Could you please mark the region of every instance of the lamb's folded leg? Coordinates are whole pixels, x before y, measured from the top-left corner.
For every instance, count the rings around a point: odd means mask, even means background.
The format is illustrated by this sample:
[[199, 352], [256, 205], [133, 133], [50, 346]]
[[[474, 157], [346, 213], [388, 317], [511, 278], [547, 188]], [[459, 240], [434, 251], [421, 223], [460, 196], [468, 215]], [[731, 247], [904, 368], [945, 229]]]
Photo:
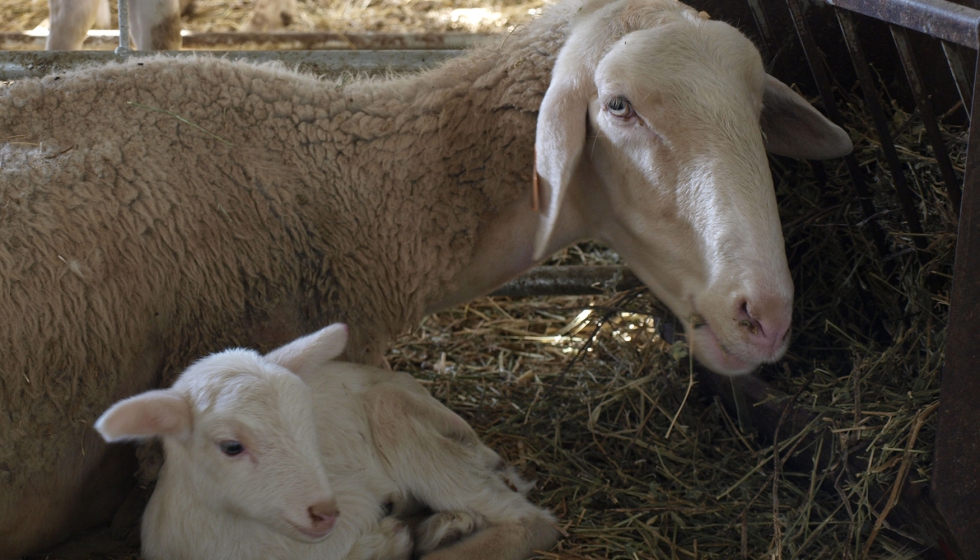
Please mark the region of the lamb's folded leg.
[[422, 556], [422, 560], [523, 560], [534, 555], [536, 550], [548, 550], [557, 542], [559, 535], [551, 520], [545, 514], [513, 523], [498, 524], [488, 527], [455, 544]]
[[486, 520], [480, 516], [461, 511], [433, 513], [427, 517], [413, 529], [413, 538], [415, 542], [417, 554], [424, 555], [441, 548], [447, 547], [460, 541], [486, 526]]
[[390, 516], [384, 518], [373, 532], [363, 535], [355, 544], [346, 557], [346, 560], [409, 560], [413, 552], [413, 544], [408, 528], [404, 522]]
[[[549, 548], [559, 539], [552, 515], [528, 501], [525, 495], [530, 486], [492, 450], [481, 442], [467, 423], [433, 398], [390, 385], [378, 385], [367, 394], [367, 411], [375, 444], [392, 477], [404, 491], [433, 511], [432, 527], [462, 534], [468, 518], [485, 527], [454, 545], [439, 549], [424, 558], [465, 560], [486, 558], [518, 560], [532, 556], [535, 549]], [[419, 534], [420, 540], [444, 542], [435, 530]], [[452, 516], [462, 516], [459, 523], [452, 523]]]

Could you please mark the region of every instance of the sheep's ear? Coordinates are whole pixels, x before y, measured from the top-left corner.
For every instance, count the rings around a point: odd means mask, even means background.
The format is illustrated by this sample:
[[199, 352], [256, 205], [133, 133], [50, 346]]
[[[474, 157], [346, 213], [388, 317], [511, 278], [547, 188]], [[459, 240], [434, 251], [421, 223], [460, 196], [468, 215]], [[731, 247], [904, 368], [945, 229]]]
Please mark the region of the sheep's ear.
[[853, 145], [847, 133], [822, 115], [803, 98], [777, 79], [767, 75], [761, 120], [761, 124], [767, 150], [778, 155], [807, 159], [827, 159], [841, 157], [851, 152]]
[[330, 361], [336, 358], [345, 350], [348, 339], [348, 326], [342, 323], [335, 323], [313, 333], [297, 339], [267, 354], [266, 359], [283, 367], [302, 377], [314, 372]]
[[538, 260], [544, 258], [554, 232], [558, 216], [570, 182], [583, 152], [588, 114], [588, 91], [585, 86], [585, 80], [566, 68], [574, 62], [560, 57], [556, 64], [551, 83], [542, 101], [537, 122], [535, 148], [535, 169], [541, 207], [543, 211], [542, 222], [536, 234], [533, 259]]
[[192, 424], [192, 413], [189, 403], [178, 393], [172, 390], [152, 390], [116, 403], [96, 421], [95, 428], [108, 443], [124, 440], [137, 440], [167, 436], [183, 438], [189, 436]]

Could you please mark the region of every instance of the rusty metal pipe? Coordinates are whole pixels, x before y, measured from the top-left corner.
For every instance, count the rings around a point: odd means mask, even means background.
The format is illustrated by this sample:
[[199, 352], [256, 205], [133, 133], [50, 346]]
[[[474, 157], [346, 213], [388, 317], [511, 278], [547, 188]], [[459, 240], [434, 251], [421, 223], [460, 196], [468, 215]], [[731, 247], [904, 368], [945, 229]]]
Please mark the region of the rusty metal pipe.
[[961, 189], [951, 161], [930, 100], [930, 96], [926, 93], [921, 70], [908, 36], [908, 30], [892, 25], [890, 28], [916, 102], [917, 108], [922, 119], [946, 188], [954, 211], [958, 215], [960, 209]]
[[944, 0], [823, 0], [828, 4], [857, 13], [885, 22], [924, 33], [933, 37], [974, 49], [978, 49], [978, 29], [980, 29], [980, 11]]
[[763, 57], [768, 60], [772, 53], [770, 51], [773, 44], [772, 32], [761, 0], [746, 0], [750, 9], [757, 28], [759, 31], [762, 44]]
[[973, 115], [970, 112], [972, 104], [972, 84], [968, 75], [960, 50], [961, 46], [945, 41], [941, 41], [942, 46], [950, 71], [955, 83], [969, 123]]
[[[828, 117], [838, 125], [842, 125], [844, 121], [835, 100], [822, 53], [818, 49], [806, 20], [799, 0], [786, 0], [794, 25], [824, 105], [824, 110]], [[844, 160], [858, 196], [871, 236], [880, 254], [885, 257], [888, 253], [884, 235], [876, 217], [877, 213], [857, 160], [853, 154], [848, 154]]]
[[642, 283], [628, 268], [621, 266], [583, 266], [542, 266], [535, 268], [491, 293], [494, 296], [521, 297], [568, 295], [599, 295], [641, 287]]
[[[468, 48], [494, 35], [477, 33], [348, 33], [326, 32], [280, 32], [270, 33], [248, 32], [182, 32], [182, 50], [400, 50], [439, 50]], [[44, 50], [47, 33], [19, 33], [0, 33], [0, 51]], [[90, 32], [81, 48], [91, 51], [110, 51], [117, 47], [119, 34], [116, 30], [100, 31]]]
[[[325, 76], [336, 76], [346, 73], [365, 73], [376, 74], [392, 71], [399, 72], [412, 71], [431, 66], [458, 55], [463, 51], [453, 50], [405, 51], [243, 51], [215, 51], [210, 54], [231, 59], [249, 60], [255, 62], [279, 61], [299, 70]], [[21, 51], [8, 53], [0, 62], [0, 81], [42, 76], [55, 72], [66, 71], [80, 65], [115, 61], [120, 62], [132, 57], [147, 56], [147, 54], [133, 51], [127, 56], [109, 52], [55, 51]], [[191, 51], [160, 51], [152, 55], [164, 54], [170, 56], [203, 56]]]
[[880, 98], [863, 51], [852, 15], [845, 10], [835, 10], [853, 65], [857, 74], [867, 108], [871, 114], [887, 164], [891, 172], [893, 184], [903, 210], [910, 232], [914, 234], [913, 238], [917, 248], [921, 251], [925, 249], [926, 245], [920, 220], [907, 183], [903, 165], [898, 155], [881, 103]]
[[[970, 126], [963, 198], [959, 220], [945, 359], [940, 398], [939, 418], [932, 483], [939, 509], [953, 532], [966, 558], [980, 558], [980, 444], [980, 423], [976, 420], [980, 405], [980, 126]], [[980, 73], [974, 76], [972, 115], [980, 108]], [[980, 72], [980, 59], [976, 68]]]
[[129, 27], [129, 11], [128, 0], [118, 0], [118, 25], [119, 31], [118, 42], [118, 46], [115, 50], [115, 54], [123, 56], [129, 54], [129, 38], [130, 34]]

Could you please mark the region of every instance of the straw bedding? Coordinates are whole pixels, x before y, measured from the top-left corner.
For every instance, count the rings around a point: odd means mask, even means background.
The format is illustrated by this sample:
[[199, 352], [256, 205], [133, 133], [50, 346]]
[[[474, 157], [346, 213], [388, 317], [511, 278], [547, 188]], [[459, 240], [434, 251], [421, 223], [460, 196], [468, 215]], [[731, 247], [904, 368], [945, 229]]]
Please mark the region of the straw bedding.
[[[699, 387], [682, 339], [668, 314], [643, 290], [604, 296], [525, 299], [485, 298], [427, 318], [415, 331], [399, 340], [386, 358], [391, 367], [412, 372], [438, 397], [469, 420], [486, 441], [538, 482], [530, 497], [557, 513], [566, 539], [542, 558], [672, 559], [677, 558], [916, 558], [915, 545], [935, 546], [934, 533], [914, 525], [899, 529], [881, 521], [881, 514], [894, 508], [893, 491], [905, 482], [927, 483], [931, 472], [956, 223], [918, 119], [893, 106], [893, 127], [925, 230], [926, 251], [918, 253], [903, 221], [875, 135], [856, 98], [847, 98], [849, 126], [879, 214], [868, 220], [839, 161], [824, 167], [782, 159], [772, 161], [796, 293], [794, 340], [786, 359], [758, 374], [791, 397], [794, 406], [813, 415], [803, 432], [829, 434], [826, 438], [791, 437], [785, 430], [774, 448]], [[478, 7], [476, 0], [460, 2], [368, 0], [333, 4], [300, 1], [299, 29], [437, 31], [461, 27], [443, 16], [458, 8]], [[198, 0], [198, 13], [184, 24], [191, 29], [235, 30], [248, 19], [249, 1]], [[0, 31], [31, 29], [46, 17], [46, 1], [0, 0]], [[496, 4], [502, 17], [465, 29], [469, 31], [505, 30], [542, 5], [539, 0]], [[591, 243], [569, 248], [553, 260], [565, 264], [615, 263], [617, 256]], [[965, 144], [964, 130], [948, 125], [943, 129], [958, 171], [962, 173]], [[873, 227], [880, 227], [886, 243], [882, 252], [874, 243]]]

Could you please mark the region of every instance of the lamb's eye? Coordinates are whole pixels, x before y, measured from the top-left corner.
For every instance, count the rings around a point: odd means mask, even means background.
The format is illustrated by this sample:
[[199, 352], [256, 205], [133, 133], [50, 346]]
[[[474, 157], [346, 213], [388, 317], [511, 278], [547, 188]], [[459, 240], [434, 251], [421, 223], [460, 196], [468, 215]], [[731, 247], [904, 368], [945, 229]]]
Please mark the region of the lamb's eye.
[[240, 442], [233, 440], [224, 440], [219, 443], [219, 448], [226, 456], [236, 456], [244, 452], [245, 448]]
[[633, 109], [629, 100], [621, 96], [617, 96], [608, 101], [606, 107], [611, 115], [621, 118], [627, 118], [633, 115]]

